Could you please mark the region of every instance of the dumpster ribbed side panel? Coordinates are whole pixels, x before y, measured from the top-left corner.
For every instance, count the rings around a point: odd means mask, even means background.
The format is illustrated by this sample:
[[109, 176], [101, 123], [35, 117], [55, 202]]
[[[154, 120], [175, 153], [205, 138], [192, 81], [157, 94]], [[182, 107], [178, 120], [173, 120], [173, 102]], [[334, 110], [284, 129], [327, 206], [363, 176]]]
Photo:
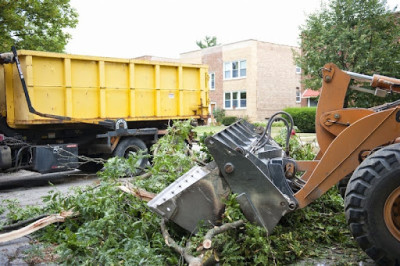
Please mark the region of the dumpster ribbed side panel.
[[6, 90], [5, 83], [5, 77], [4, 66], [0, 64], [0, 115], [2, 116], [6, 116], [6, 112], [7, 106], [6, 108], [6, 103], [5, 88]]
[[6, 87], [7, 111], [9, 126], [20, 127], [33, 124], [85, 122], [96, 123], [108, 119], [117, 119], [122, 118], [128, 121], [183, 119], [191, 117], [198, 118], [208, 116], [208, 99], [207, 66], [141, 60], [94, 57], [30, 51], [18, 51], [32, 106], [41, 113], [68, 117], [72, 120], [59, 120], [30, 114], [15, 65], [4, 75], [12, 80]]

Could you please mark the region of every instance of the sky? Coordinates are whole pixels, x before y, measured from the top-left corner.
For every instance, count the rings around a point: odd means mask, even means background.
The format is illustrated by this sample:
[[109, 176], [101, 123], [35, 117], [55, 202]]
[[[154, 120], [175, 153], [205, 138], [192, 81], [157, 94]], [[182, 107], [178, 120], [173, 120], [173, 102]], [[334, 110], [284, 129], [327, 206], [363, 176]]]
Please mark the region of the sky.
[[[71, 6], [75, 8], [79, 15], [79, 22], [76, 28], [67, 31], [73, 36], [66, 47], [66, 53], [85, 55], [131, 58], [147, 55], [162, 57], [179, 58], [179, 54], [199, 49], [195, 41], [203, 40], [205, 36], [216, 36], [219, 44], [227, 44], [250, 39], [293, 46], [299, 46], [299, 39], [300, 27], [304, 25], [308, 15], [321, 9], [321, 0], [208, 0], [85, 0], [71, 0]], [[400, 6], [400, 0], [387, 0], [389, 7]]]

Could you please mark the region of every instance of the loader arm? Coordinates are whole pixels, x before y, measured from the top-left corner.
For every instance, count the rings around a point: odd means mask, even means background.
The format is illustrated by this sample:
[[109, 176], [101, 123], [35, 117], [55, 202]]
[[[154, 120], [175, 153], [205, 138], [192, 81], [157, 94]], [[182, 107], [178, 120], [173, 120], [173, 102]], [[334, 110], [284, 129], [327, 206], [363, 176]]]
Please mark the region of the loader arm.
[[[297, 162], [300, 171], [306, 171], [301, 178], [307, 183], [294, 195], [298, 202], [298, 207], [302, 208], [317, 199], [344, 177], [352, 172], [360, 164], [363, 153], [374, 150], [377, 147], [386, 145], [394, 141], [400, 134], [400, 108], [396, 106], [382, 111], [374, 111], [373, 109], [353, 108], [343, 108], [346, 93], [350, 82], [351, 76], [333, 64], [326, 64], [322, 70], [323, 76], [323, 82], [320, 99], [318, 105], [316, 115], [316, 135], [320, 150], [313, 163], [307, 162]], [[388, 86], [387, 82], [381, 81], [386, 77], [379, 76], [370, 78], [373, 86], [373, 81], [379, 77], [380, 82], [376, 82], [376, 84], [385, 84], [384, 89], [390, 89], [397, 86]], [[393, 85], [400, 82], [400, 80], [392, 79], [387, 80]]]

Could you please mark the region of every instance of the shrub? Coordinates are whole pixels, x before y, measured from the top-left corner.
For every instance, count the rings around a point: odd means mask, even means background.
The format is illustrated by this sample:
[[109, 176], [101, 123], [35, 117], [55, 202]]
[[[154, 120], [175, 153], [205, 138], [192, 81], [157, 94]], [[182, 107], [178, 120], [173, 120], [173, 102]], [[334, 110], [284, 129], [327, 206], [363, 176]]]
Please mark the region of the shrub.
[[213, 114], [216, 121], [216, 122], [220, 124], [225, 116], [225, 110], [223, 109], [217, 108], [213, 110]]
[[237, 121], [237, 117], [233, 116], [227, 116], [223, 118], [221, 123], [226, 126], [228, 126], [232, 124]]
[[310, 133], [315, 133], [315, 124], [316, 108], [312, 107], [305, 107], [297, 108], [299, 107], [295, 107], [291, 108], [287, 108], [283, 110], [288, 113], [293, 117], [294, 123], [301, 132]]

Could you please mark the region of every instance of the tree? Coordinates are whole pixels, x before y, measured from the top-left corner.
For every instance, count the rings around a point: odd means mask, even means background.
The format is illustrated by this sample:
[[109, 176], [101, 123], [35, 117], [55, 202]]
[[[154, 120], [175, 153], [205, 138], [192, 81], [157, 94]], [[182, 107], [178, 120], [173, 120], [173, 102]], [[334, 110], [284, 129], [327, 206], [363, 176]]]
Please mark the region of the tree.
[[77, 23], [77, 13], [70, 5], [70, 0], [26, 0], [22, 1], [8, 0], [0, 0], [0, 51], [10, 51], [11, 46], [14, 45], [19, 49], [26, 49], [58, 52], [62, 52], [71, 36], [63, 30], [67, 28], [74, 28]]
[[196, 41], [197, 46], [202, 49], [215, 46], [217, 45], [217, 37], [215, 36], [205, 36], [204, 40]]
[[[296, 62], [302, 69], [305, 78], [304, 83], [307, 88], [318, 89], [321, 85], [321, 79], [318, 74], [321, 67], [328, 62], [333, 62], [342, 69], [369, 75], [376, 73], [388, 76], [395, 77], [400, 75], [400, 14], [388, 9], [384, 0], [331, 0], [327, 6], [322, 6], [320, 11], [310, 15], [305, 24], [301, 28], [301, 46], [302, 54], [295, 56]], [[375, 97], [351, 91], [348, 95], [348, 104], [361, 107], [379, 104], [381, 101]]]

